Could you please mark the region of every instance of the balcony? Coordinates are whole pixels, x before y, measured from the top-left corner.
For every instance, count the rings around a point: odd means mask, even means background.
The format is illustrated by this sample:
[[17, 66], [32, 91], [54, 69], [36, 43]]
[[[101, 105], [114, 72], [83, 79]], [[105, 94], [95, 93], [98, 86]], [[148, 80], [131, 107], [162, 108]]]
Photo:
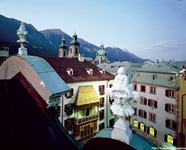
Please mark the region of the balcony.
[[74, 123], [79, 124], [88, 122], [98, 120], [98, 114], [96, 115], [89, 116], [82, 118], [77, 119], [79, 118], [76, 118], [74, 119]]

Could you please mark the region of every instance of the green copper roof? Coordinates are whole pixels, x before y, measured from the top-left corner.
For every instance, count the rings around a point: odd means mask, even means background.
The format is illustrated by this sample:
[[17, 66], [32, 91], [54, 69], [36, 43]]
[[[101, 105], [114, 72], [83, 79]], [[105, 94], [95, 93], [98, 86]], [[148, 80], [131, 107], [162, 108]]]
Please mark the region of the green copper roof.
[[[139, 74], [138, 72], [132, 80], [132, 82], [135, 82], [145, 84], [160, 86], [175, 88], [179, 85], [178, 84], [176, 80], [176, 76], [173, 72], [172, 74], [168, 73], [169, 74], [161, 73], [154, 73], [144, 72], [140, 72]], [[174, 80], [170, 80], [171, 77], [175, 79]], [[155, 79], [153, 79], [153, 76], [155, 76]]]
[[79, 43], [77, 39], [77, 35], [78, 34], [74, 33], [72, 41], [69, 43], [72, 44], [79, 45]]
[[33, 68], [43, 81], [44, 83], [48, 88], [51, 92], [53, 94], [60, 94], [64, 93], [70, 90], [70, 89], [67, 85], [56, 72], [44, 59], [36, 56], [19, 56], [21, 57], [33, 67]]
[[151, 72], [158, 72], [173, 73], [179, 73], [180, 69], [178, 66], [171, 62], [167, 62], [161, 61], [163, 62], [156, 63], [153, 65], [146, 67], [140, 69], [140, 71]]
[[104, 50], [104, 46], [105, 45], [101, 44], [100, 48], [97, 53], [97, 56], [106, 56], [106, 51]]
[[155, 63], [154, 65], [138, 69], [137, 71], [136, 69], [136, 73], [133, 79], [132, 78], [132, 82], [136, 82], [138, 83], [154, 85], [158, 86], [162, 86], [176, 88], [178, 87], [177, 79], [176, 78], [179, 74], [180, 68], [176, 65], [170, 62], [161, 62], [159, 63]]
[[60, 44], [60, 48], [67, 48], [66, 42], [64, 38], [64, 36], [61, 41], [62, 41], [61, 46]]

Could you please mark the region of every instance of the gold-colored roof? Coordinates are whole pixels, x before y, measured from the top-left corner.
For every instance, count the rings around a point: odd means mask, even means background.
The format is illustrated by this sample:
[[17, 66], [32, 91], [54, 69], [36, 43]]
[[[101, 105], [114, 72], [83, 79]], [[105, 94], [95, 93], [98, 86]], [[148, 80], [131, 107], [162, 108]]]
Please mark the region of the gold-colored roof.
[[91, 86], [79, 86], [75, 102], [74, 104], [78, 106], [83, 105], [94, 103], [100, 102], [100, 100], [97, 95], [93, 87], [94, 86], [89, 85]]

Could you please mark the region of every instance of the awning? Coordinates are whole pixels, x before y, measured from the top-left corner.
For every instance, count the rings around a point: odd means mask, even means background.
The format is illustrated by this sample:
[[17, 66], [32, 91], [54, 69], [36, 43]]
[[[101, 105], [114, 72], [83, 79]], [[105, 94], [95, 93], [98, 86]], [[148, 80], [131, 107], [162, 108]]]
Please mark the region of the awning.
[[91, 104], [96, 105], [100, 102], [100, 100], [97, 95], [92, 85], [88, 85], [90, 86], [79, 86], [76, 98], [74, 104], [77, 106], [81, 107], [83, 105], [91, 106], [93, 105]]

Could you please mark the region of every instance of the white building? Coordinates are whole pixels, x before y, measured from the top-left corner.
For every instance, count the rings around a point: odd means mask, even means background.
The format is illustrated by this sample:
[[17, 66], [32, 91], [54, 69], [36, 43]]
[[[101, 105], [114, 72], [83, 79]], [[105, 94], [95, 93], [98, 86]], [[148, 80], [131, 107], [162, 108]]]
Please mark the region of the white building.
[[54, 69], [65, 82], [72, 90], [65, 95], [61, 97], [60, 111], [59, 118], [64, 126], [68, 131], [69, 133], [73, 135], [75, 139], [84, 142], [93, 137], [98, 131], [107, 127], [111, 127], [114, 123], [114, 116], [110, 111], [110, 103], [108, 98], [105, 94], [105, 89], [112, 86], [113, 82], [114, 76], [103, 69], [99, 68], [90, 62], [85, 60], [83, 55], [79, 53], [79, 45], [76, 37], [74, 37], [71, 43], [68, 57], [61, 54], [67, 54], [68, 52], [63, 53], [64, 47], [60, 46], [59, 53], [59, 57], [43, 57]]

